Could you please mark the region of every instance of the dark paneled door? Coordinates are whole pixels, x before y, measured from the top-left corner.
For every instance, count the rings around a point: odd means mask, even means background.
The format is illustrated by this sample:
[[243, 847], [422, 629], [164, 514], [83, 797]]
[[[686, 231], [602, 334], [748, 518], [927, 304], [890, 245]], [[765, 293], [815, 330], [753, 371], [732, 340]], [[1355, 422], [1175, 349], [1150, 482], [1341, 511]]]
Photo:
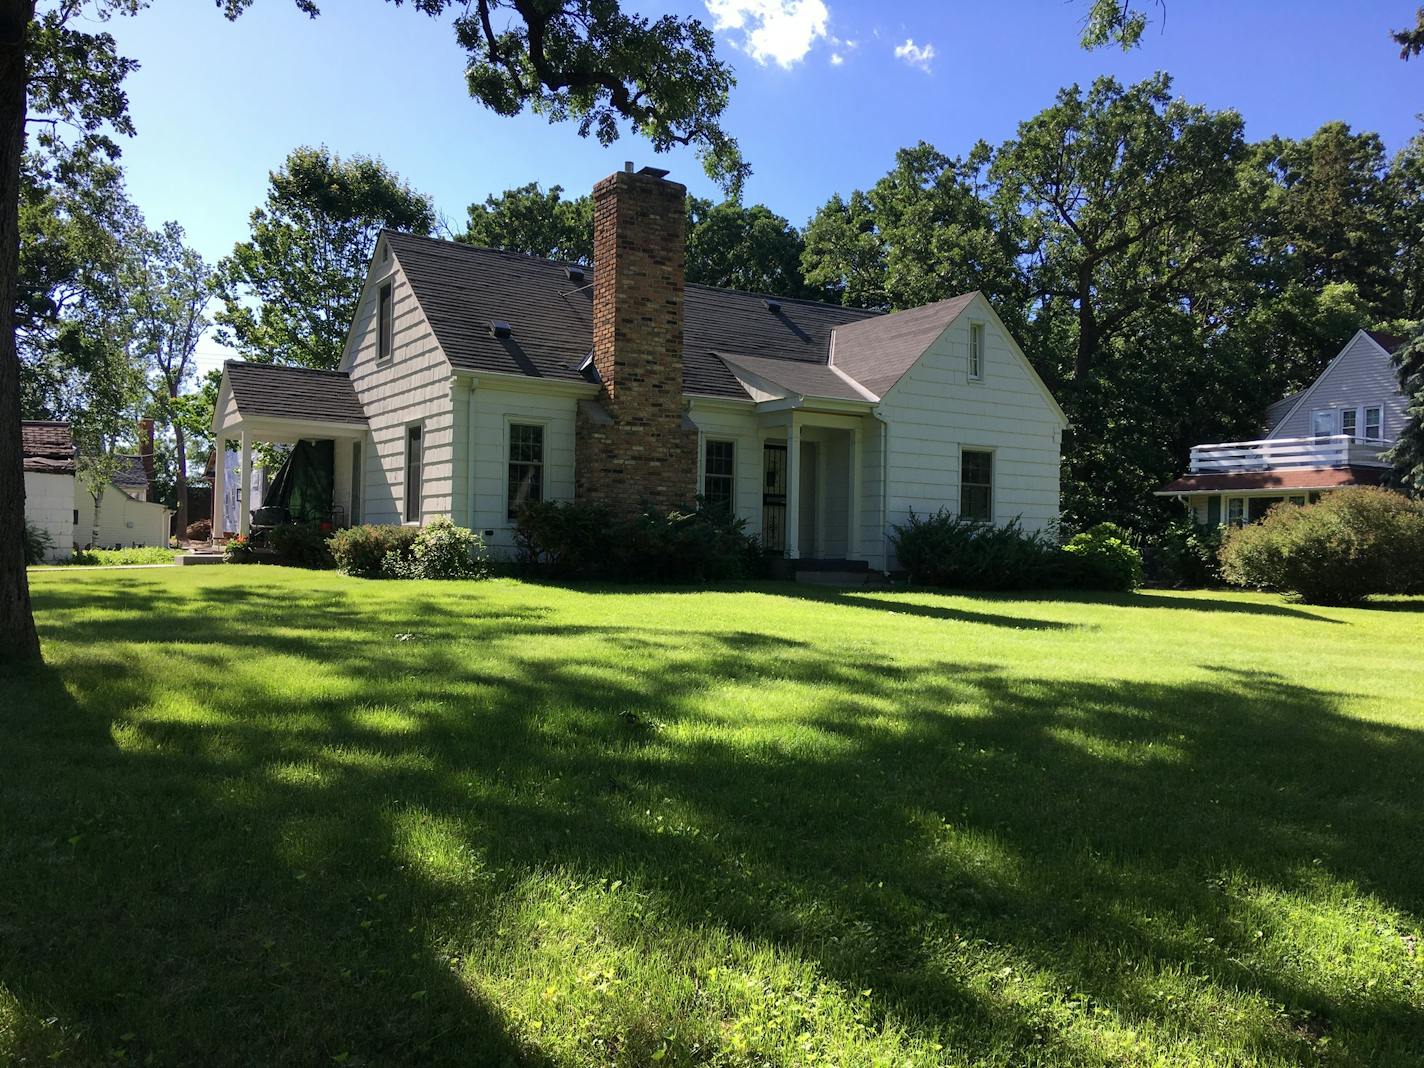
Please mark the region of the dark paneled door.
[[785, 444], [768, 442], [764, 446], [763, 509], [762, 542], [765, 549], [775, 552], [784, 552], [786, 548], [786, 508], [788, 452]]

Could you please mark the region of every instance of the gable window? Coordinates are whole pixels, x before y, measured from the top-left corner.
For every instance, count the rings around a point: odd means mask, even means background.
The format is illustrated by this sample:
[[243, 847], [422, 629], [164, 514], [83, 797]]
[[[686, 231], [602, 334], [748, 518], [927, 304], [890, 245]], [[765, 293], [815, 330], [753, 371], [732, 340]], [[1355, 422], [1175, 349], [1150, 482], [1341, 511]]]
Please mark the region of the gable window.
[[968, 366], [968, 377], [972, 380], [978, 380], [983, 379], [985, 335], [984, 324], [976, 322], [970, 324]]
[[963, 518], [988, 522], [992, 521], [992, 483], [993, 453], [988, 451], [964, 449], [961, 454], [960, 514]]
[[1326, 409], [1313, 412], [1312, 417], [1312, 435], [1318, 438], [1332, 436], [1335, 432], [1335, 411]]
[[703, 497], [705, 506], [709, 512], [726, 515], [733, 512], [735, 449], [733, 441], [707, 440], [704, 449]]
[[385, 360], [391, 356], [393, 349], [393, 294], [391, 282], [386, 282], [380, 287], [378, 302], [378, 360]]
[[419, 522], [421, 518], [423, 463], [422, 429], [419, 424], [408, 426], [406, 438], [405, 475], [405, 521], [409, 523]]
[[1341, 434], [1346, 435], [1353, 439], [1357, 437], [1357, 411], [1354, 409], [1345, 409], [1341, 411]]
[[542, 502], [543, 462], [543, 426], [535, 424], [509, 424], [507, 517], [513, 520], [522, 505]]
[[1373, 442], [1383, 440], [1382, 406], [1369, 406], [1364, 409], [1364, 434], [1365, 440]]

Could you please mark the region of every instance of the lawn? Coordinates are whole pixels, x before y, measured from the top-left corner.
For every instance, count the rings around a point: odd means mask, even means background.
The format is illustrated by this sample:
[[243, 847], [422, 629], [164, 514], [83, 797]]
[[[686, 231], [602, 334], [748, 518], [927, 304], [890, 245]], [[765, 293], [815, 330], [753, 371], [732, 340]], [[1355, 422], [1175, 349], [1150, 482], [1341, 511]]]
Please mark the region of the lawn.
[[838, 593], [776, 585], [730, 592], [668, 593], [490, 583], [376, 583], [270, 566], [31, 575], [49, 668], [0, 686], [0, 1063], [710, 1065], [1420, 1065], [1424, 1042], [1424, 600], [1349, 610], [1306, 608], [1264, 595], [1150, 593], [1097, 599]]

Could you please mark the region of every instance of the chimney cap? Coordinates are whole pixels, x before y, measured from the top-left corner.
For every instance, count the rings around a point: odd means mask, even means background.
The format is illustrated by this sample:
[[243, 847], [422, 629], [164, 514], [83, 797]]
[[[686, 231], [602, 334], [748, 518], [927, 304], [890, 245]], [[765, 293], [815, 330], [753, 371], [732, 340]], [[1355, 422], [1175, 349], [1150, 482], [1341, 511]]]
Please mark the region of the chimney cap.
[[641, 175], [661, 179], [665, 177], [669, 174], [669, 170], [650, 166], [644, 166], [637, 173]]
[[629, 160], [630, 161], [625, 161], [624, 167], [624, 171], [628, 173], [632, 173], [634, 169], [633, 161]]
[[496, 338], [508, 338], [512, 336], [512, 328], [511, 324], [504, 320], [492, 319], [489, 323], [491, 335]]

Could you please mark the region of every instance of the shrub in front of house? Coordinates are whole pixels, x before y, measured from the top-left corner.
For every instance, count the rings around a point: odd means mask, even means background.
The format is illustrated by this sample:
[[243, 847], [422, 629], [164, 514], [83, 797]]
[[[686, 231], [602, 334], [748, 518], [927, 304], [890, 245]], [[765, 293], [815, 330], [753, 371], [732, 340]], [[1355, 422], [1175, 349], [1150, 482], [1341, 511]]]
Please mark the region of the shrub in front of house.
[[447, 517], [438, 516], [419, 529], [407, 552], [399, 549], [390, 550], [383, 563], [382, 574], [391, 578], [448, 580], [482, 578], [489, 574], [488, 558], [483, 539], [475, 532], [455, 524]]
[[755, 573], [762, 556], [757, 540], [746, 533], [746, 521], [714, 510], [658, 512], [647, 511], [627, 520], [616, 520], [601, 506], [580, 502], [543, 502], [520, 509], [515, 534], [518, 561], [523, 569], [552, 578], [578, 578], [636, 582], [693, 584], [742, 578]]
[[335, 567], [335, 561], [328, 547], [328, 534], [319, 523], [310, 522], [279, 525], [270, 529], [267, 535], [268, 543], [277, 555], [277, 562], [285, 565], [318, 569]]
[[25, 520], [23, 527], [23, 547], [25, 562], [27, 566], [43, 563], [53, 547], [53, 542], [47, 531]]
[[394, 552], [400, 559], [409, 559], [420, 528], [394, 525], [360, 525], [337, 531], [327, 541], [327, 547], [341, 573], [358, 577], [377, 578], [384, 573], [387, 557]]
[[911, 511], [906, 523], [893, 526], [891, 537], [900, 567], [907, 571], [910, 583], [941, 587], [984, 590], [999, 590], [1045, 588], [1060, 584], [1059, 549], [1046, 534], [1024, 531], [1017, 518], [1001, 526], [959, 517], [942, 508], [926, 517]]
[[193, 541], [207, 541], [211, 539], [212, 523], [207, 519], [202, 519], [189, 524], [184, 532], [186, 540]]
[[1219, 556], [1224, 529], [1218, 524], [1203, 525], [1187, 517], [1168, 524], [1161, 532], [1146, 537], [1143, 547], [1143, 566], [1146, 577], [1156, 583], [1169, 586], [1205, 587], [1221, 585], [1222, 581]]
[[249, 537], [239, 534], [226, 541], [224, 548], [224, 562], [235, 564], [251, 564], [257, 562], [257, 556], [253, 548]]
[[1060, 549], [1059, 568], [1062, 583], [1074, 588], [1094, 590], [1127, 591], [1141, 585], [1143, 574], [1141, 554], [1131, 543], [1127, 532], [1114, 524], [1105, 522], [1072, 536]]
[[1224, 539], [1220, 555], [1223, 577], [1233, 585], [1295, 594], [1308, 603], [1331, 605], [1355, 605], [1371, 594], [1419, 592], [1424, 586], [1424, 505], [1387, 490], [1371, 487], [1348, 487], [1327, 493], [1319, 502], [1305, 506], [1277, 505], [1259, 522], [1234, 529]]

